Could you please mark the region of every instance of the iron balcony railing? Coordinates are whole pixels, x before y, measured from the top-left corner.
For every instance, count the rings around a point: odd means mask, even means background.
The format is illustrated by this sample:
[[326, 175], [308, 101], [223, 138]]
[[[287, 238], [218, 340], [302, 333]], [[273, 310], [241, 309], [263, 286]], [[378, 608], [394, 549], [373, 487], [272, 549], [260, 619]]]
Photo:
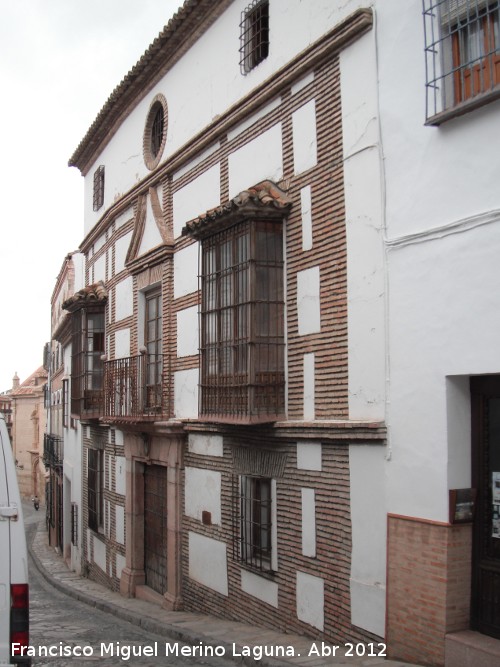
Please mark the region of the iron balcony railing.
[[43, 462], [45, 466], [53, 468], [63, 465], [64, 452], [63, 441], [60, 436], [49, 434], [44, 434], [44, 443]]
[[168, 375], [166, 367], [167, 355], [154, 355], [142, 354], [137, 356], [112, 360], [105, 362], [104, 379], [104, 417], [109, 420], [124, 421], [149, 421], [168, 416], [169, 394]]

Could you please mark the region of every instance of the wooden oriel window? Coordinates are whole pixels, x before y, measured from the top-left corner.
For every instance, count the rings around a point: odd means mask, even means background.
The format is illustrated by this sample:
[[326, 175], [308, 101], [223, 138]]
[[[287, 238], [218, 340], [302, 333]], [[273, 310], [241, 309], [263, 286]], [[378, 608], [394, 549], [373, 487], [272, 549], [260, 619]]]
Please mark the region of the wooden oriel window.
[[202, 241], [201, 369], [201, 403], [200, 410], [202, 417], [213, 421], [246, 422], [273, 421], [284, 414], [284, 338], [283, 233], [281, 221], [246, 220], [211, 235]]
[[103, 206], [104, 200], [105, 168], [103, 165], [100, 165], [94, 173], [93, 182], [93, 210], [96, 211], [100, 209]]
[[254, 2], [245, 9], [241, 16], [240, 29], [240, 69], [243, 74], [247, 74], [261, 62], [268, 57], [269, 51], [269, 0], [254, 0]]
[[97, 416], [102, 408], [103, 396], [103, 363], [102, 359], [105, 349], [105, 339], [104, 306], [97, 309], [82, 308], [73, 314], [72, 355], [71, 412], [79, 416], [93, 414]]

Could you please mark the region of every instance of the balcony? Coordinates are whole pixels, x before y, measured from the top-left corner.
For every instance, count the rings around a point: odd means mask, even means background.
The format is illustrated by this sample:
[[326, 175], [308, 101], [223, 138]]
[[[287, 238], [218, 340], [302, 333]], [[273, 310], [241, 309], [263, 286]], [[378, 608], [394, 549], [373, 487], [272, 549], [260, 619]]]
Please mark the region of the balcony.
[[104, 421], [114, 423], [124, 422], [135, 423], [154, 421], [164, 418], [168, 418], [170, 395], [166, 365], [167, 355], [152, 355], [143, 354], [136, 356], [108, 361], [104, 363]]
[[43, 462], [45, 466], [51, 468], [62, 467], [63, 463], [64, 452], [63, 441], [61, 437], [59, 436], [44, 434], [44, 439]]

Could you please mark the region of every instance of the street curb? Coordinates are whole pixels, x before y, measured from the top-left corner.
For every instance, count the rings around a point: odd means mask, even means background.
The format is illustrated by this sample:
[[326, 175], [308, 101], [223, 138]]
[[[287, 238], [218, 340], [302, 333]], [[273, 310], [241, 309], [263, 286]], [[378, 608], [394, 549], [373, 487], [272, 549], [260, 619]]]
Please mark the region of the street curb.
[[[26, 532], [28, 551], [31, 561], [45, 581], [61, 593], [140, 628], [149, 633], [171, 640], [181, 642], [193, 647], [203, 646], [224, 648], [226, 654], [214, 656], [192, 656], [206, 659], [208, 664], [216, 660], [254, 667], [305, 667], [305, 663], [320, 667], [420, 667], [403, 661], [382, 658], [375, 661], [371, 659], [351, 660], [347, 657], [339, 656], [341, 662], [312, 662], [305, 657], [305, 662], [296, 659], [286, 660], [263, 655], [261, 659], [246, 655], [241, 655], [243, 647], [250, 648], [266, 644], [258, 641], [259, 633], [274, 632], [265, 629], [228, 620], [227, 624], [247, 628], [254, 628], [255, 637], [228, 643], [227, 639], [207, 636], [189, 628], [176, 626], [164, 619], [157, 619], [151, 615], [144, 615], [103, 598], [98, 598], [66, 583], [58, 577], [51, 574], [45, 567], [34, 546], [34, 541], [39, 534], [46, 533], [43, 518], [35, 522], [26, 525]], [[289, 635], [291, 645], [298, 639], [313, 643], [316, 640], [277, 632], [280, 639], [275, 642], [274, 646], [288, 646], [286, 639]], [[68, 570], [69, 579], [82, 582], [96, 583]], [[207, 618], [207, 622], [224, 622], [223, 620], [200, 614], [194, 614], [195, 617]], [[56, 559], [62, 559], [48, 546], [42, 546]], [[159, 606], [151, 605], [160, 612], [167, 612]], [[103, 587], [105, 591], [119, 596], [119, 594]], [[234, 656], [233, 647], [239, 652]], [[304, 650], [296, 645], [295, 650]], [[235, 626], [234, 631], [239, 631]], [[127, 598], [121, 598], [124, 602]]]

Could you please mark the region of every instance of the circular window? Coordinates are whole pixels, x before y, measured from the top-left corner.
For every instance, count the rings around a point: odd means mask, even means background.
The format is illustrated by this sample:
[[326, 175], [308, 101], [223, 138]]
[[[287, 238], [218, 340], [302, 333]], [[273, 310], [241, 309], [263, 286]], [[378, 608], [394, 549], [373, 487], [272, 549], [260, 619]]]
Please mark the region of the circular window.
[[145, 165], [151, 170], [157, 166], [162, 156], [166, 142], [167, 126], [167, 105], [165, 97], [160, 94], [156, 95], [151, 104], [148, 113], [144, 131], [143, 144], [143, 150]]

